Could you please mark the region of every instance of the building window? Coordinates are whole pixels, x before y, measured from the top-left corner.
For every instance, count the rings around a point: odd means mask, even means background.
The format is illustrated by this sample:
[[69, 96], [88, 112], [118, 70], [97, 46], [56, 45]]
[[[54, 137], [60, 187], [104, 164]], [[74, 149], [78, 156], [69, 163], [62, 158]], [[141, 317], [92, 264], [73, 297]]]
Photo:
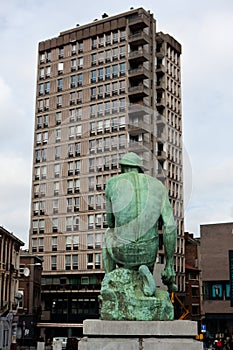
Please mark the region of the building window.
[[60, 159], [61, 153], [61, 146], [55, 146], [55, 160], [56, 160]]
[[60, 164], [55, 164], [54, 167], [54, 177], [59, 177], [60, 175]]
[[90, 195], [89, 197], [88, 195], [88, 210], [94, 210], [94, 195]]
[[97, 91], [96, 87], [92, 87], [91, 90], [91, 100], [95, 100], [96, 99], [96, 95]]
[[89, 161], [89, 172], [93, 172], [94, 170], [94, 158], [90, 158]]
[[80, 208], [80, 198], [79, 197], [75, 197], [74, 200], [74, 212], [78, 212]]
[[76, 156], [80, 156], [81, 152], [81, 143], [79, 142], [75, 144], [75, 148]]
[[66, 239], [66, 250], [69, 251], [72, 249], [72, 236], [67, 236]]
[[77, 102], [78, 104], [82, 103], [82, 91], [80, 90], [81, 91], [77, 91]]
[[121, 30], [120, 31], [120, 40], [121, 42], [126, 40], [126, 31], [127, 30], [123, 29]]
[[32, 239], [32, 252], [37, 252], [37, 239]]
[[79, 248], [79, 236], [77, 235], [73, 235], [73, 250], [78, 250]]
[[47, 66], [46, 69], [46, 78], [49, 78], [51, 75], [51, 66]]
[[78, 42], [78, 52], [81, 53], [83, 52], [83, 41], [79, 41], [81, 42]]
[[93, 254], [87, 254], [87, 269], [93, 269], [93, 262], [94, 258], [93, 260]]
[[39, 85], [39, 96], [43, 95], [44, 93], [44, 83], [40, 84]]
[[71, 255], [66, 255], [65, 258], [65, 266], [66, 270], [71, 270]]
[[82, 107], [80, 107], [76, 109], [76, 121], [80, 121], [82, 118]]
[[58, 79], [57, 85], [57, 89], [58, 91], [62, 91], [63, 83], [63, 79]]
[[80, 172], [80, 164], [81, 164], [80, 160], [76, 160], [78, 161], [75, 161], [75, 173], [77, 176]]
[[103, 47], [104, 45], [104, 36], [102, 35], [98, 37], [99, 41], [99, 47]]
[[199, 297], [199, 287], [197, 286], [193, 286], [191, 287], [192, 289], [192, 297]]
[[218, 283], [214, 283], [212, 286], [212, 298], [215, 299], [222, 299], [223, 297], [223, 288], [222, 284]]
[[78, 231], [79, 229], [79, 217], [77, 216], [73, 218], [73, 229], [74, 231]]
[[71, 81], [70, 86], [71, 88], [75, 88], [76, 86], [76, 76], [74, 75], [72, 76], [71, 77]]
[[[53, 213], [56, 214], [58, 213], [59, 204], [59, 200], [57, 198], [53, 200]], [[55, 226], [57, 226], [56, 224]]]
[[72, 43], [71, 51], [72, 55], [75, 55], [76, 53], [76, 43]]
[[71, 71], [73, 71], [77, 70], [77, 64], [76, 59], [72, 59], [71, 62]]
[[57, 232], [58, 230], [58, 218], [53, 218], [52, 223], [53, 227], [52, 228], [53, 232]]
[[114, 48], [113, 47], [112, 53], [112, 57], [114, 61], [118, 60], [118, 47]]
[[93, 229], [94, 227], [94, 215], [88, 215], [88, 229]]
[[78, 255], [73, 255], [72, 257], [73, 267], [72, 265], [73, 269], [73, 270], [77, 270], [78, 268]]
[[92, 49], [96, 49], [97, 47], [97, 38], [95, 37], [93, 38], [92, 39]]
[[88, 234], [87, 237], [87, 248], [89, 249], [93, 249], [94, 247], [94, 235], [92, 234]]
[[39, 252], [43, 252], [44, 250], [44, 238], [39, 238]]
[[33, 223], [33, 234], [39, 233], [38, 232], [38, 220], [34, 220]]
[[57, 96], [57, 108], [61, 108], [62, 106], [62, 95], [58, 95], [60, 96]]
[[103, 68], [99, 68], [98, 71], [98, 81], [102, 81], [103, 79], [104, 69]]
[[112, 76], [113, 78], [118, 77], [118, 65], [116, 64], [117, 65], [113, 65], [112, 68]]
[[106, 45], [111, 45], [111, 33], [107, 33], [109, 34], [106, 34]]
[[101, 254], [99, 253], [95, 253], [95, 269], [100, 269], [101, 267]]
[[83, 67], [83, 57], [79, 57], [78, 60], [78, 69], [82, 69]]
[[111, 50], [106, 50], [105, 55], [105, 59], [106, 63], [111, 62]]
[[66, 217], [66, 230], [67, 232], [72, 231], [72, 227], [73, 219], [70, 215], [70, 217]]
[[61, 129], [56, 129], [55, 132], [55, 140], [56, 142], [60, 142], [61, 140]]
[[64, 65], [63, 62], [59, 62], [58, 65], [58, 74], [62, 74], [63, 73], [63, 69]]
[[57, 268], [57, 256], [51, 256], [51, 270], [56, 270]]
[[126, 69], [126, 64], [124, 63], [120, 63], [120, 74], [121, 76], [125, 75]]
[[62, 112], [56, 112], [56, 125], [60, 125], [62, 121]]
[[94, 70], [92, 71], [91, 72], [91, 83], [95, 83], [97, 79], [97, 72], [98, 71]]
[[68, 180], [67, 183], [67, 194], [72, 194], [73, 192], [73, 180]]
[[40, 56], [40, 62], [41, 64], [45, 62], [45, 53], [41, 53]]
[[50, 91], [50, 82], [46, 82], [45, 85], [45, 94], [48, 94]]
[[59, 189], [60, 185], [59, 182], [55, 182], [54, 185], [54, 193], [55, 197], [57, 195], [59, 195]]
[[100, 249], [102, 246], [102, 235], [101, 233], [97, 233], [95, 236], [95, 247], [96, 249]]
[[99, 65], [104, 63], [104, 51], [100, 52], [98, 54], [98, 63]]
[[95, 218], [96, 228], [98, 228], [96, 229], [101, 228], [102, 218], [102, 214], [97, 214]]
[[92, 191], [94, 190], [94, 177], [92, 176], [88, 178], [89, 180], [89, 190]]
[[95, 66], [97, 63], [97, 54], [95, 53], [91, 55], [91, 62], [92, 66]]
[[74, 105], [75, 103], [75, 92], [71, 92], [70, 95], [70, 105]]
[[39, 220], [39, 231], [40, 233], [44, 233], [45, 227], [45, 221], [46, 220], [43, 219]]
[[60, 47], [59, 49], [58, 58], [60, 59], [64, 57], [64, 47]]
[[[101, 171], [103, 170], [103, 159], [102, 157], [98, 157], [97, 159], [96, 157], [96, 171], [100, 172]], [[98, 151], [99, 149], [99, 153], [101, 149], [99, 145]]]
[[113, 43], [117, 43], [118, 41], [118, 33], [119, 32], [115, 31], [112, 33], [113, 39]]
[[79, 74], [78, 75], [78, 86], [82, 86], [83, 82], [83, 74], [81, 73]]
[[52, 237], [52, 251], [57, 251], [57, 237]]

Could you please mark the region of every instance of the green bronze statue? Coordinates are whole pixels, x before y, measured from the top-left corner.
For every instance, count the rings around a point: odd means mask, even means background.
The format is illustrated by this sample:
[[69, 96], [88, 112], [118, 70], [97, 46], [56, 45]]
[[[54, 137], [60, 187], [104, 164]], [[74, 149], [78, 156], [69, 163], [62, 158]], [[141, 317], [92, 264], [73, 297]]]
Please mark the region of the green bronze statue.
[[163, 238], [166, 263], [162, 275], [162, 282], [168, 286], [169, 292], [176, 291], [174, 266], [173, 259], [177, 235], [176, 225], [174, 219], [166, 188], [159, 180], [145, 174], [141, 159], [137, 154], [129, 152], [120, 160], [121, 174], [113, 177], [107, 181], [105, 193], [106, 197], [106, 208], [108, 228], [105, 233], [103, 252], [103, 265], [106, 273], [102, 285], [100, 297], [101, 305], [101, 318], [106, 319], [123, 319], [150, 320], [173, 319], [173, 307], [170, 303], [168, 292], [156, 289], [155, 281], [152, 274], [158, 251], [158, 230], [157, 226], [160, 216], [163, 221]]

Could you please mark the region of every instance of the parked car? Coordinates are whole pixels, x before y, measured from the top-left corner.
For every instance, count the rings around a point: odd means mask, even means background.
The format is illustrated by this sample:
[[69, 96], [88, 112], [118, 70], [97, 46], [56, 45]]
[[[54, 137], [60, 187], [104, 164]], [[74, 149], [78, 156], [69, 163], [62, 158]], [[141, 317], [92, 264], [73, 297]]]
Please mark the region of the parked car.
[[52, 349], [55, 350], [61, 350], [59, 345], [61, 344], [61, 348], [64, 349], [66, 349], [67, 341], [67, 337], [54, 337], [53, 340], [52, 345]]

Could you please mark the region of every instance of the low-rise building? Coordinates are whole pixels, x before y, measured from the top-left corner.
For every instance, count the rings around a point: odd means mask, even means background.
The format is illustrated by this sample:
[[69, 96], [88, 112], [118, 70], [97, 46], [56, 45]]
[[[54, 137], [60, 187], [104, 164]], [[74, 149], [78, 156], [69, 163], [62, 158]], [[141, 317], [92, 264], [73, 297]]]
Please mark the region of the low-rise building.
[[20, 251], [20, 270], [19, 289], [18, 293], [22, 296], [21, 297], [18, 307], [18, 323], [17, 342], [21, 345], [31, 345], [35, 344], [39, 334], [37, 334], [37, 324], [40, 319], [41, 315], [41, 281], [42, 265], [43, 261], [40, 257], [30, 254], [28, 250]]
[[231, 299], [232, 291], [230, 287], [230, 273], [229, 256], [231, 251], [233, 251], [233, 223], [221, 223], [215, 224], [201, 225], [201, 237], [200, 241], [202, 278], [203, 288], [203, 318], [202, 323], [206, 324], [207, 334], [213, 337], [218, 337], [223, 338], [232, 337], [233, 333], [233, 309], [231, 305]]
[[17, 323], [15, 317], [17, 309], [18, 302], [19, 272], [19, 265], [20, 247], [25, 245], [23, 242], [10, 232], [4, 228], [0, 226], [0, 350], [9, 350], [12, 342], [15, 343], [16, 341], [16, 327]]
[[195, 238], [193, 234], [185, 232], [185, 263], [186, 285], [185, 303], [185, 307], [187, 314], [187, 318], [196, 321], [200, 323], [201, 319], [201, 288], [200, 271], [201, 273], [200, 266], [200, 238]]

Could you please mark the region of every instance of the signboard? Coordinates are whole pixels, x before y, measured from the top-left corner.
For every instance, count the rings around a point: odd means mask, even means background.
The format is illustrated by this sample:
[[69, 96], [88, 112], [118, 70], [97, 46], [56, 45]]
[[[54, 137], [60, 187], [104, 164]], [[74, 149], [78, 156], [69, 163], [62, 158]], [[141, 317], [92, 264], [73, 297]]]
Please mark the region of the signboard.
[[203, 324], [201, 326], [201, 332], [204, 333], [206, 332], [206, 326], [207, 325]]
[[229, 250], [229, 267], [230, 283], [230, 297], [231, 307], [233, 307], [233, 250]]

